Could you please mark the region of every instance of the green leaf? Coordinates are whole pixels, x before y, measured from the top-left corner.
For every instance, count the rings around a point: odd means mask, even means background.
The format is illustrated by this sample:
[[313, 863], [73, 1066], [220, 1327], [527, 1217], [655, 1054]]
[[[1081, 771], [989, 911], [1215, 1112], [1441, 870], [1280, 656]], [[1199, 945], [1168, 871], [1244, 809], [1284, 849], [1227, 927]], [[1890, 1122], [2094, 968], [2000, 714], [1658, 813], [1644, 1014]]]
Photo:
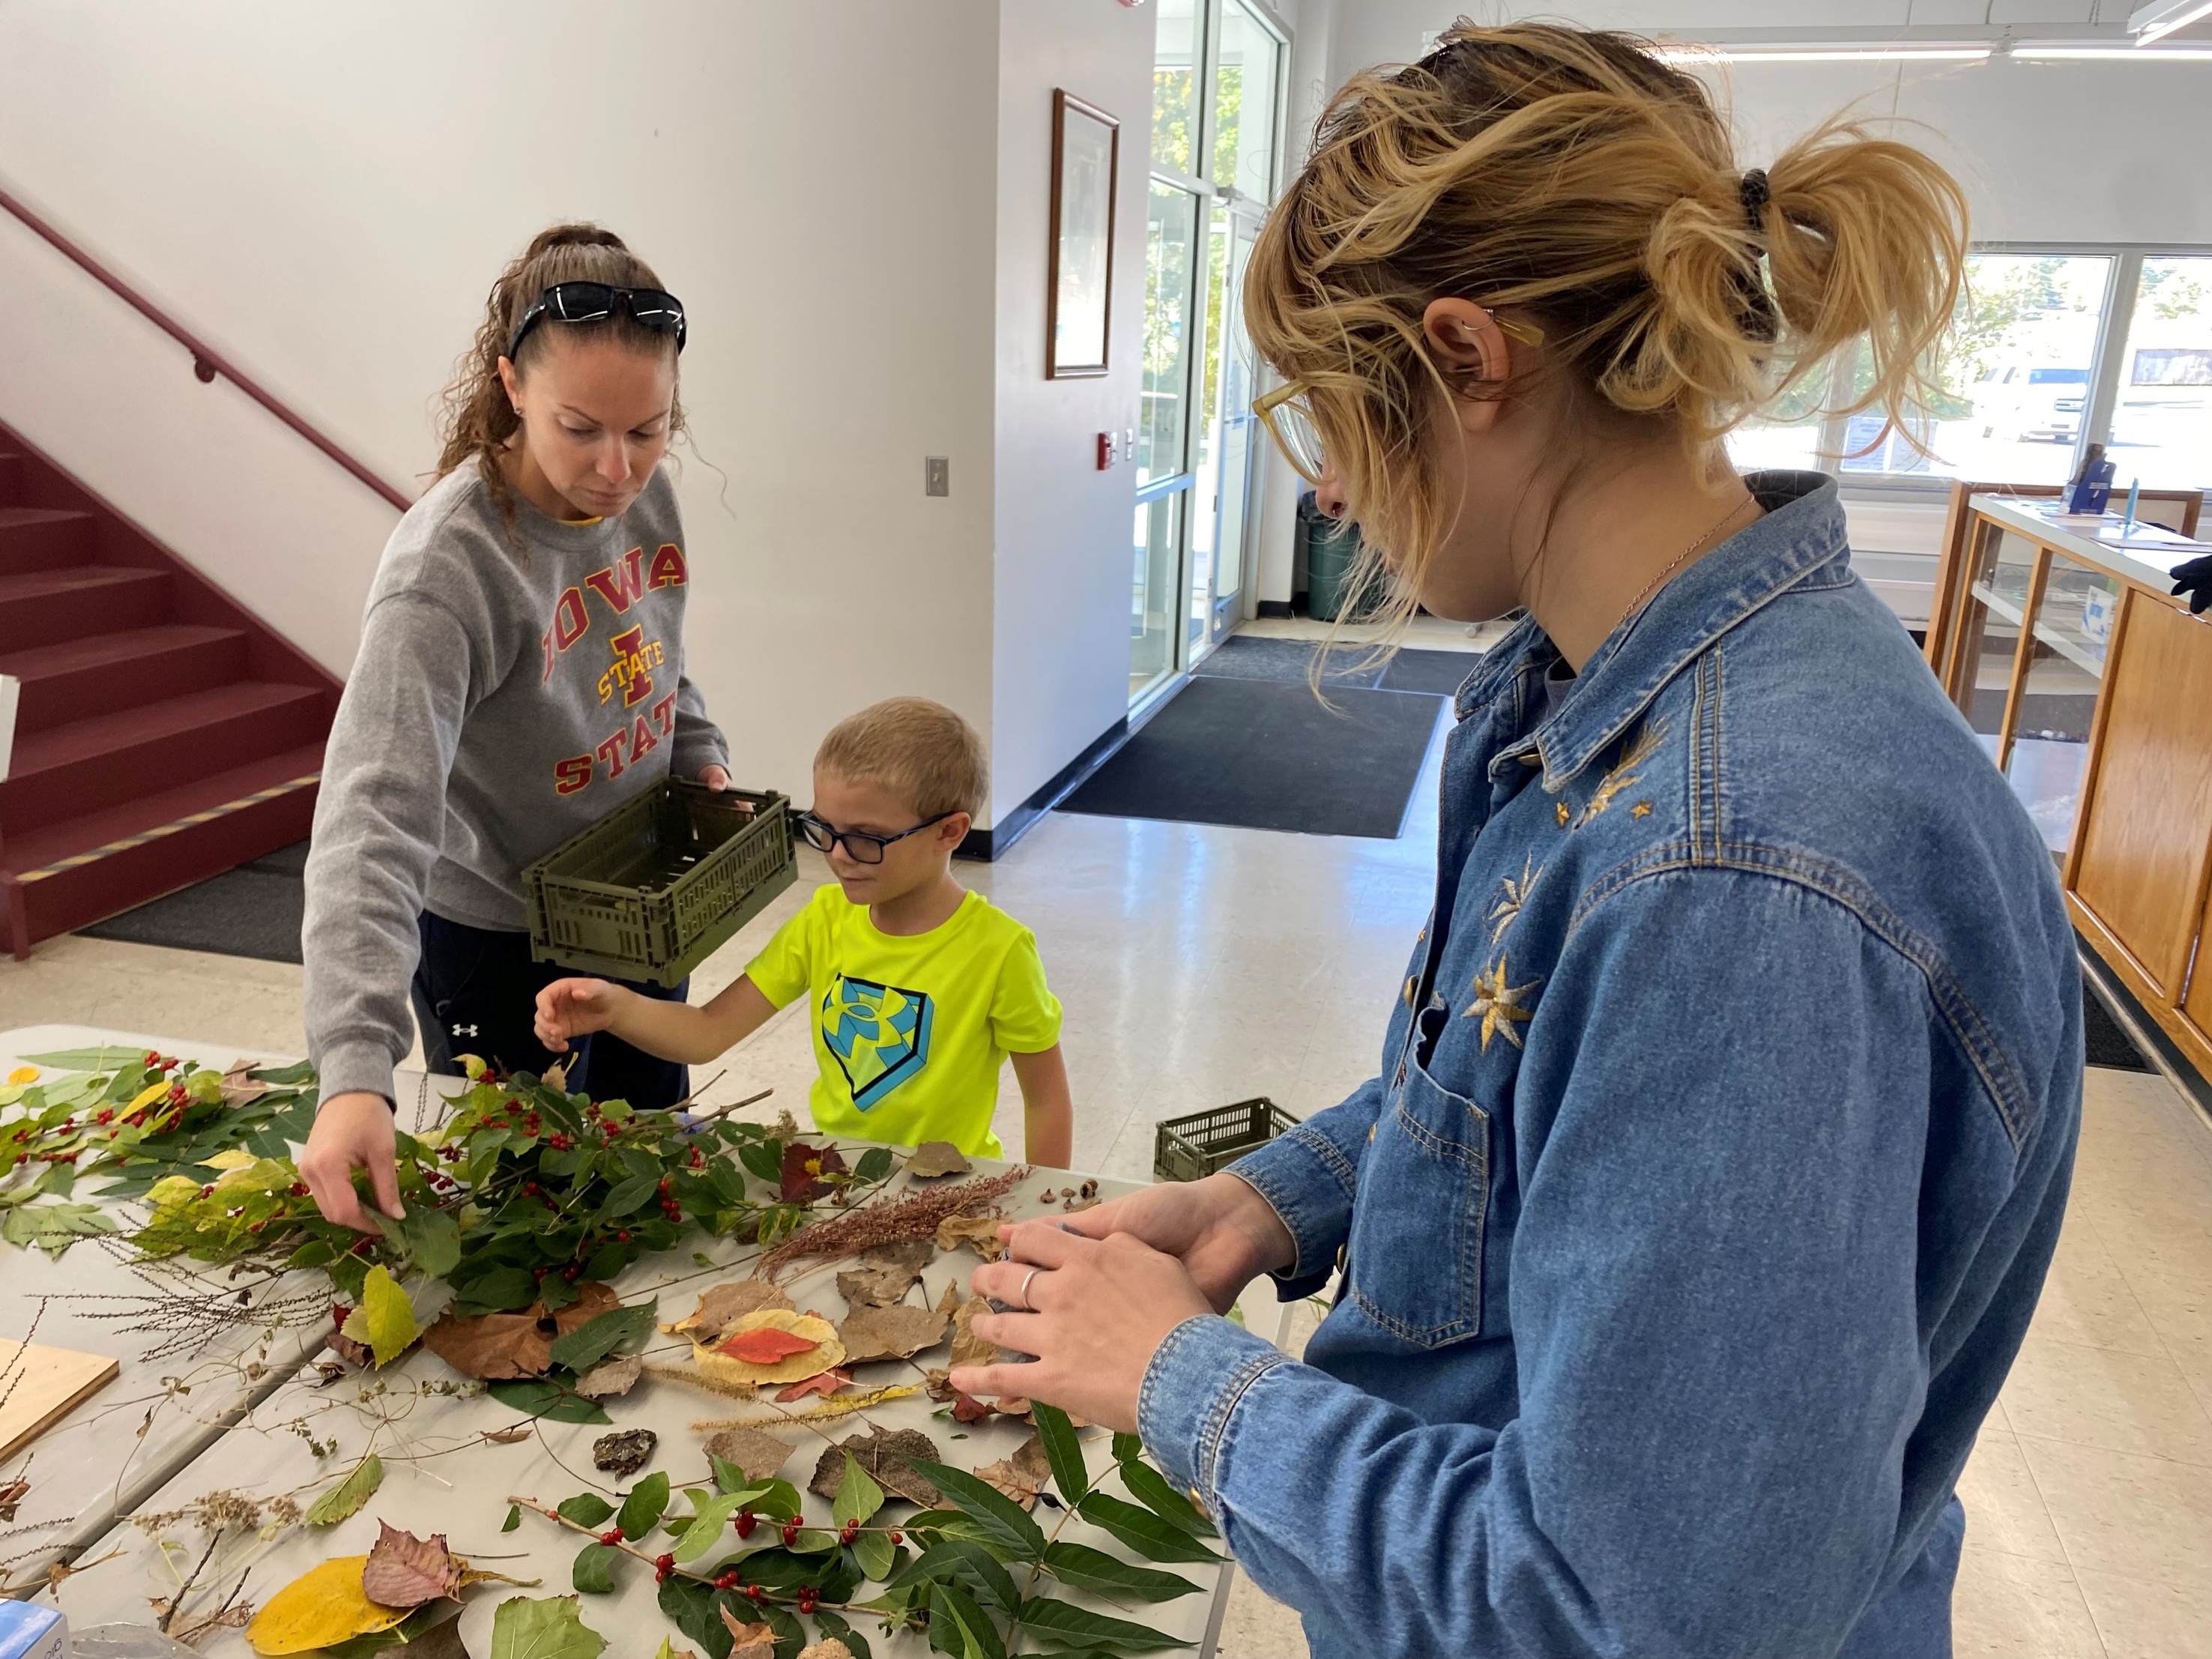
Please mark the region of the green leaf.
[[1096, 1489], [1085, 1496], [1078, 1507], [1082, 1516], [1152, 1561], [1218, 1562], [1224, 1559], [1194, 1535], [1162, 1519], [1150, 1510]]
[[572, 1595], [542, 1599], [515, 1597], [501, 1603], [495, 1611], [490, 1659], [596, 1659], [607, 1645], [604, 1638], [581, 1623], [579, 1598]]
[[747, 1170], [757, 1177], [772, 1184], [780, 1184], [781, 1176], [781, 1146], [779, 1141], [750, 1141], [739, 1146], [738, 1156]]
[[521, 1510], [519, 1504], [511, 1504], [507, 1516], [500, 1529], [503, 1533], [514, 1531], [520, 1525]]
[[1143, 1450], [1141, 1438], [1135, 1434], [1115, 1431], [1112, 1437], [1112, 1455], [1115, 1463], [1124, 1465], [1141, 1461]]
[[141, 1067], [147, 1051], [115, 1046], [70, 1049], [21, 1056], [22, 1061], [56, 1070], [98, 1073]]
[[696, 1513], [674, 1547], [673, 1556], [678, 1563], [686, 1565], [704, 1557], [715, 1548], [737, 1511], [743, 1506], [736, 1494], [720, 1494], [701, 1502], [695, 1498]]
[[302, 1518], [309, 1524], [320, 1527], [336, 1524], [358, 1512], [380, 1488], [385, 1474], [380, 1458], [373, 1452], [363, 1458], [343, 1480], [319, 1496], [306, 1510]]
[[1088, 1546], [1065, 1540], [1049, 1543], [1044, 1555], [1044, 1567], [1071, 1586], [1110, 1596], [1147, 1601], [1164, 1601], [1198, 1592], [1201, 1587], [1176, 1574], [1134, 1565]]
[[860, 1465], [849, 1451], [846, 1452], [846, 1467], [832, 1503], [832, 1516], [840, 1527], [850, 1523], [866, 1523], [880, 1510], [885, 1499], [884, 1490]]
[[869, 1530], [858, 1534], [852, 1547], [857, 1563], [868, 1580], [879, 1583], [886, 1580], [895, 1570], [896, 1550], [886, 1533]]
[[612, 1574], [613, 1565], [623, 1557], [623, 1552], [614, 1547], [593, 1541], [585, 1545], [574, 1558], [572, 1568], [572, 1586], [577, 1591], [586, 1594], [611, 1594], [616, 1587]]
[[255, 1069], [247, 1073], [251, 1079], [276, 1086], [295, 1086], [315, 1083], [317, 1076], [311, 1061], [304, 1060], [286, 1066]]
[[611, 1425], [611, 1419], [599, 1402], [582, 1397], [544, 1377], [495, 1381], [487, 1385], [489, 1396], [509, 1408], [535, 1418], [558, 1422]]
[[1079, 1503], [1089, 1489], [1089, 1480], [1080, 1442], [1065, 1411], [1042, 1401], [1031, 1401], [1032, 1414], [1054, 1475], [1054, 1482], [1061, 1498], [1071, 1506]]
[[526, 1308], [537, 1300], [537, 1281], [532, 1273], [520, 1267], [498, 1267], [467, 1280], [465, 1288], [457, 1285], [457, 1295], [471, 1309], [489, 1312], [514, 1311]]
[[433, 1279], [446, 1279], [459, 1263], [461, 1247], [458, 1223], [451, 1213], [420, 1202], [410, 1208], [403, 1224], [407, 1250], [416, 1268]]
[[894, 1154], [887, 1146], [874, 1146], [860, 1156], [854, 1168], [854, 1176], [859, 1182], [870, 1182], [882, 1180], [889, 1175], [893, 1166]]
[[565, 1519], [585, 1528], [598, 1529], [615, 1513], [615, 1509], [597, 1493], [585, 1492], [569, 1498], [556, 1506], [556, 1513]]
[[963, 1659], [1006, 1659], [1006, 1649], [995, 1626], [960, 1584], [939, 1582], [930, 1587], [930, 1636], [933, 1645]]
[[602, 1219], [613, 1219], [626, 1217], [643, 1206], [658, 1189], [658, 1175], [633, 1176], [615, 1186], [599, 1212]]
[[823, 1637], [842, 1641], [855, 1659], [872, 1659], [872, 1649], [866, 1639], [836, 1613], [823, 1608], [814, 1615]]
[[397, 1358], [414, 1343], [420, 1333], [409, 1298], [382, 1265], [371, 1267], [364, 1279], [361, 1310], [368, 1340], [379, 1370]]
[[947, 1538], [933, 1545], [889, 1583], [887, 1588], [896, 1590], [950, 1576], [960, 1579], [981, 1600], [1010, 1616], [1020, 1607], [1020, 1595], [1006, 1569], [985, 1547], [971, 1540]]
[[42, 1249], [58, 1261], [81, 1237], [117, 1232], [117, 1223], [90, 1203], [63, 1204], [15, 1206], [0, 1224], [0, 1237], [21, 1247]]
[[726, 1604], [740, 1613], [750, 1604], [686, 1575], [677, 1574], [659, 1582], [656, 1596], [660, 1611], [686, 1635], [708, 1659], [726, 1659], [732, 1647], [732, 1636], [720, 1617], [720, 1607]]
[[1103, 1615], [1044, 1597], [1033, 1597], [1022, 1605], [1020, 1622], [1026, 1630], [1042, 1637], [1060, 1647], [1085, 1645], [1129, 1652], [1146, 1652], [1195, 1646], [1193, 1643], [1179, 1640], [1151, 1627]]
[[441, 1623], [448, 1612], [440, 1601], [421, 1605], [399, 1624], [384, 1631], [366, 1634], [322, 1650], [327, 1659], [369, 1659], [374, 1654], [416, 1641]]
[[967, 1472], [924, 1460], [914, 1460], [913, 1467], [929, 1479], [957, 1506], [976, 1522], [981, 1536], [1014, 1559], [1030, 1564], [1042, 1560], [1045, 1536], [1026, 1511], [983, 1481]]
[[1172, 1525], [1196, 1536], [1211, 1537], [1217, 1535], [1216, 1527], [1182, 1494], [1177, 1492], [1158, 1470], [1142, 1462], [1125, 1462], [1120, 1467], [1122, 1478], [1131, 1492], [1149, 1509]]
[[654, 1299], [617, 1309], [595, 1317], [550, 1345], [551, 1362], [581, 1374], [618, 1349], [644, 1336], [652, 1328], [658, 1302]]
[[629, 1540], [643, 1539], [652, 1531], [667, 1509], [670, 1494], [670, 1482], [666, 1473], [657, 1471], [638, 1482], [625, 1498], [617, 1516], [617, 1523]]

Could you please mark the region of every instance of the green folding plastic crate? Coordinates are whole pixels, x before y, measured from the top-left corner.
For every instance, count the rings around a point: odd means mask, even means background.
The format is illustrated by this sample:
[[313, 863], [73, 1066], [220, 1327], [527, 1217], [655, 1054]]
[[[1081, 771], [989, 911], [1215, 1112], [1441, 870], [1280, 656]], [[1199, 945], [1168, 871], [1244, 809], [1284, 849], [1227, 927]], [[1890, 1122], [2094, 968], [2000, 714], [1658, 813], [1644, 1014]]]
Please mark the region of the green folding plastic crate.
[[1188, 1182], [1217, 1172], [1241, 1157], [1274, 1139], [1301, 1121], [1262, 1096], [1221, 1108], [1158, 1122], [1156, 1128], [1155, 1179]]
[[788, 799], [776, 792], [714, 791], [691, 781], [670, 779], [580, 834], [523, 872], [534, 958], [605, 977], [676, 985], [794, 881], [796, 870]]

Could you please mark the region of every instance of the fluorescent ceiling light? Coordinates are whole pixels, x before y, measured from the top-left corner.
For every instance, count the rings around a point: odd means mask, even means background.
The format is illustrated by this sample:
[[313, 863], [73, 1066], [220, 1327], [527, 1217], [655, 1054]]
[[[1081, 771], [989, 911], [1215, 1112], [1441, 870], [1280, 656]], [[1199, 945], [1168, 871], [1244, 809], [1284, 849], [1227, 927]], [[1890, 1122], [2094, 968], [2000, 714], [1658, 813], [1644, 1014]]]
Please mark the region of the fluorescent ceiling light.
[[1689, 64], [1703, 62], [1820, 62], [1923, 60], [1972, 61], [1985, 59], [1993, 55], [1991, 46], [1957, 44], [1923, 45], [1916, 43], [1889, 46], [1746, 46], [1742, 45], [1665, 46], [1656, 54], [1665, 62]]
[[2130, 15], [2129, 27], [2136, 31], [2136, 46], [2144, 46], [2212, 14], [2212, 0], [2171, 0], [2165, 5], [2154, 4], [2140, 7]]
[[2012, 56], [2026, 59], [2094, 60], [2136, 63], [2212, 61], [2212, 47], [2158, 47], [2148, 49], [2130, 46], [2089, 46], [2022, 42], [2013, 46]]

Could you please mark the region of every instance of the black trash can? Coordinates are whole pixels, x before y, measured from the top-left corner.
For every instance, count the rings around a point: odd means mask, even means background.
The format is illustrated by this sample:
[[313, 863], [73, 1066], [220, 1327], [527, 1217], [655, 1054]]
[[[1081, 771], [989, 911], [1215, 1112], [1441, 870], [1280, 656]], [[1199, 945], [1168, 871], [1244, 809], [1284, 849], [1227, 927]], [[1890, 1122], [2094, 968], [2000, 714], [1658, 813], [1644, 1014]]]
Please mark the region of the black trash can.
[[1352, 571], [1362, 545], [1357, 524], [1328, 517], [1318, 509], [1315, 492], [1307, 490], [1299, 500], [1297, 536], [1305, 555], [1309, 613], [1322, 621], [1361, 621], [1374, 611], [1371, 601], [1345, 613]]

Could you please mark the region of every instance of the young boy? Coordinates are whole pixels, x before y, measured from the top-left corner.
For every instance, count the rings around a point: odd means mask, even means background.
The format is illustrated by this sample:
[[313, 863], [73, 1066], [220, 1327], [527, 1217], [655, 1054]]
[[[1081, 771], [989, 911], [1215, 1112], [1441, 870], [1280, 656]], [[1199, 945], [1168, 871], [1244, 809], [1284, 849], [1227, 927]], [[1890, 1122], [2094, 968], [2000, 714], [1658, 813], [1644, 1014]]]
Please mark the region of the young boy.
[[947, 1139], [972, 1155], [1005, 1156], [991, 1127], [1002, 1059], [1011, 1056], [1025, 1105], [1025, 1160], [1036, 1165], [1066, 1169], [1072, 1157], [1073, 1108], [1059, 1041], [1062, 1009], [1048, 988], [1032, 933], [953, 878], [949, 862], [986, 795], [987, 763], [980, 738], [954, 711], [921, 697], [882, 702], [844, 720], [826, 737], [813, 763], [813, 809], [797, 817], [804, 838], [825, 855], [836, 883], [821, 887], [728, 988], [702, 1006], [653, 1000], [598, 979], [562, 978], [537, 998], [536, 1033], [550, 1051], [565, 1053], [568, 1038], [603, 1030], [650, 1054], [698, 1065], [718, 1056], [801, 994], [808, 996], [819, 1073], [810, 1098], [819, 1131], [903, 1145]]

